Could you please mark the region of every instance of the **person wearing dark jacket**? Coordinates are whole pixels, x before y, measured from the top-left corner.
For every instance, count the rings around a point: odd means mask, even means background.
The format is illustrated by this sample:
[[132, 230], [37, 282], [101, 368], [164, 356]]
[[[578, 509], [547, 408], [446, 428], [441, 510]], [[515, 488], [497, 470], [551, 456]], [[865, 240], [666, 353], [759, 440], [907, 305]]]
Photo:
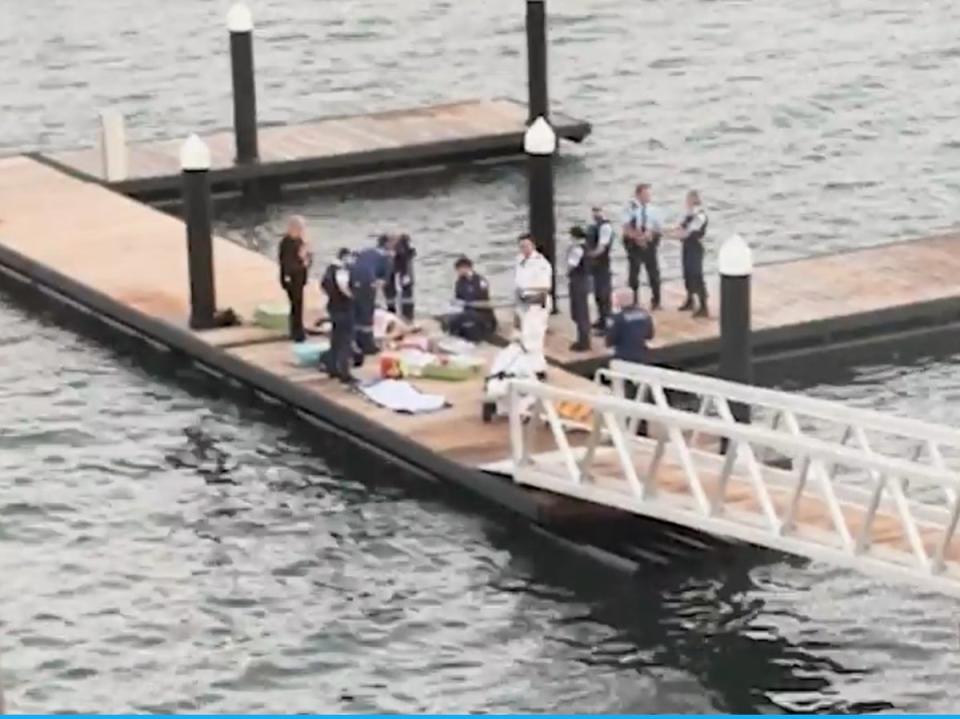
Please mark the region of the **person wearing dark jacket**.
[[457, 278], [454, 288], [455, 303], [460, 310], [447, 316], [444, 321], [444, 327], [450, 334], [475, 342], [484, 341], [494, 334], [497, 328], [497, 321], [490, 299], [488, 280], [475, 272], [472, 260], [465, 256], [460, 256], [454, 264]]
[[396, 236], [384, 235], [379, 238], [376, 246], [367, 248], [358, 252], [350, 266], [350, 283], [354, 306], [356, 343], [364, 355], [374, 355], [379, 351], [375, 339], [373, 326], [378, 286], [386, 282], [391, 273], [392, 255], [397, 240]]
[[[648, 342], [655, 336], [654, 323], [651, 314], [640, 306], [632, 289], [620, 289], [615, 296], [616, 311], [608, 320], [606, 344], [613, 349], [614, 359], [635, 363], [645, 363], [648, 355]], [[627, 380], [624, 386], [625, 398], [631, 400], [637, 398], [638, 388], [636, 383]], [[647, 422], [643, 420], [638, 423], [638, 433], [645, 436], [647, 432]], [[645, 402], [649, 401], [649, 389], [641, 399]]]
[[402, 317], [409, 322], [414, 319], [414, 259], [416, 255], [416, 250], [412, 245], [409, 235], [403, 233], [397, 238], [393, 259], [392, 269], [384, 287], [384, 294], [388, 311]]
[[350, 274], [349, 269], [351, 254], [349, 250], [345, 248], [339, 251], [335, 260], [327, 268], [321, 281], [321, 287], [327, 298], [327, 313], [331, 322], [331, 348], [323, 355], [322, 363], [330, 376], [348, 384], [356, 382], [351, 372], [351, 366], [354, 361], [354, 301], [350, 285]]
[[278, 256], [280, 272], [280, 282], [289, 299], [289, 335], [294, 342], [303, 342], [306, 336], [303, 324], [303, 299], [310, 263], [310, 256], [303, 236], [305, 224], [301, 216], [295, 216], [289, 219], [286, 233], [279, 244]]
[[602, 336], [605, 332], [607, 319], [610, 315], [612, 296], [612, 284], [610, 257], [615, 233], [611, 221], [607, 219], [601, 207], [595, 205], [592, 209], [592, 221], [586, 230], [586, 246], [598, 318], [594, 327]]
[[576, 341], [570, 346], [571, 351], [589, 351], [591, 347], [590, 334], [589, 298], [591, 281], [591, 267], [586, 234], [581, 226], [574, 226], [570, 232], [573, 242], [568, 249], [567, 262], [568, 289], [570, 304], [570, 315], [577, 331]]

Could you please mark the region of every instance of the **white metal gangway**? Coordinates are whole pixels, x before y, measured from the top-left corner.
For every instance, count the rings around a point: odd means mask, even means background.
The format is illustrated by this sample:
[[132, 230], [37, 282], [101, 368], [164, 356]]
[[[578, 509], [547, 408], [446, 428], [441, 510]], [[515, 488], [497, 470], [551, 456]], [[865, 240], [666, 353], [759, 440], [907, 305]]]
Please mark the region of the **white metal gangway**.
[[[516, 380], [511, 385], [511, 460], [497, 469], [511, 472], [517, 482], [720, 535], [960, 596], [960, 541], [956, 537], [960, 506], [960, 431], [930, 423], [896, 417], [813, 398], [641, 365], [614, 362], [609, 370], [598, 371], [593, 391], [572, 391], [542, 383]], [[754, 418], [751, 424], [736, 422], [731, 404], [748, 405]], [[571, 404], [586, 421], [567, 421]], [[525, 422], [530, 414], [545, 421], [548, 432], [541, 431], [539, 421]], [[638, 388], [635, 400], [628, 399], [625, 391], [631, 384]], [[639, 422], [646, 422], [649, 436], [637, 436]]]

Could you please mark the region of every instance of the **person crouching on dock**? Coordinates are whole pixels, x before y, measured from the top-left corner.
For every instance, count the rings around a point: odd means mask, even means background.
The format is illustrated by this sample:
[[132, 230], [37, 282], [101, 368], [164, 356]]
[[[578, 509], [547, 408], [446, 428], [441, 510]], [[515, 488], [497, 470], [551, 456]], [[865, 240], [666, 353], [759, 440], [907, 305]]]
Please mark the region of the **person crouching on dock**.
[[280, 282], [289, 299], [289, 337], [296, 342], [302, 342], [306, 339], [303, 324], [303, 297], [311, 259], [304, 237], [305, 223], [301, 216], [292, 216], [289, 221], [286, 232], [279, 245], [278, 256], [280, 271]]
[[472, 260], [464, 255], [455, 260], [454, 266], [457, 276], [454, 288], [455, 304], [459, 310], [448, 314], [443, 321], [443, 328], [452, 335], [460, 337], [472, 342], [479, 342], [487, 340], [497, 331], [497, 320], [491, 302], [488, 282], [483, 276], [475, 272]]

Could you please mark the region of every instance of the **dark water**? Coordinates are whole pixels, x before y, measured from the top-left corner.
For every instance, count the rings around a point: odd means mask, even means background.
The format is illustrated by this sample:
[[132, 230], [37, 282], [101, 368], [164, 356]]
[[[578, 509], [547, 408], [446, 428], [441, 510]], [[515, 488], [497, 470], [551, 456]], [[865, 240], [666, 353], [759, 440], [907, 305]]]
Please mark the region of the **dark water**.
[[[0, 298], [0, 665], [9, 707], [15, 710], [535, 710], [630, 711], [956, 709], [959, 642], [955, 602], [824, 566], [756, 553], [646, 574], [632, 585], [576, 564], [485, 517], [436, 499], [401, 476], [373, 484], [368, 470], [317, 449], [310, 432], [163, 376]], [[636, 179], [652, 177], [664, 202], [674, 206], [688, 184], [700, 186], [713, 209], [714, 238], [736, 229], [751, 240], [761, 261], [886, 241], [951, 226], [958, 184], [957, 6], [949, 2], [637, 2], [553, 2], [552, 94], [569, 110], [596, 122], [589, 144], [567, 154], [557, 177], [561, 223], [575, 219], [593, 198], [618, 204]], [[0, 149], [81, 145], [93, 137], [95, 109], [114, 103], [127, 113], [132, 136], [149, 137], [227, 124], [229, 116], [222, 18], [226, 3], [40, 0], [0, 5]], [[262, 118], [284, 120], [469, 96], [524, 95], [520, 3], [272, 1], [256, 3]], [[294, 209], [307, 214], [318, 253], [394, 225], [411, 231], [422, 247], [425, 290], [446, 287], [449, 258], [469, 248], [501, 283], [513, 234], [525, 215], [523, 177], [515, 168], [492, 168], [460, 174], [452, 182], [418, 181], [309, 197], [270, 209], [265, 217], [228, 216], [224, 225], [240, 240], [266, 246], [283, 215]], [[863, 367], [809, 391], [823, 396], [949, 423], [960, 421], [960, 356], [923, 359], [911, 365]]]

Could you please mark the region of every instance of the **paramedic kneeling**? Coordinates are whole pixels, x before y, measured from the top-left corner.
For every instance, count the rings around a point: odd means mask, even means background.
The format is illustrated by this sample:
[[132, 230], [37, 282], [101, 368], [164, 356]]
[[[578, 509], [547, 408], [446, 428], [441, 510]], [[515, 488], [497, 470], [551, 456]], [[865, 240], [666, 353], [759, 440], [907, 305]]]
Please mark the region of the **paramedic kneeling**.
[[547, 365], [544, 353], [544, 346], [551, 307], [550, 296], [553, 278], [553, 268], [550, 263], [536, 248], [533, 238], [527, 233], [518, 238], [519, 253], [515, 270], [515, 280], [518, 314], [522, 344], [529, 358], [533, 370], [539, 379], [544, 380], [546, 376]]
[[460, 256], [454, 265], [457, 277], [454, 289], [455, 303], [462, 308], [448, 316], [445, 321], [445, 329], [451, 334], [475, 342], [485, 341], [496, 331], [497, 322], [490, 299], [488, 280], [475, 272], [472, 261], [467, 256]]

